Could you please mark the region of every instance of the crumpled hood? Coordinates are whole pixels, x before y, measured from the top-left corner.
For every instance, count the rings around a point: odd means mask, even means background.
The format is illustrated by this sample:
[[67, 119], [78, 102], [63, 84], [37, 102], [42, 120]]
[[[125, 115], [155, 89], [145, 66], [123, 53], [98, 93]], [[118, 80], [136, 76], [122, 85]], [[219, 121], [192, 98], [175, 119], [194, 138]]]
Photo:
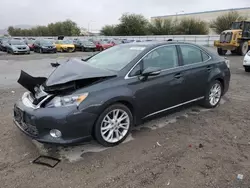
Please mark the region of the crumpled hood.
[[72, 81], [76, 81], [85, 79], [94, 78], [107, 77], [111, 77], [116, 76], [116, 73], [108, 70], [102, 69], [92, 66], [89, 64], [83, 61], [76, 59], [69, 59], [68, 61], [62, 64], [55, 69], [48, 78], [45, 83], [45, 86], [48, 87], [54, 86], [56, 85], [65, 84]]

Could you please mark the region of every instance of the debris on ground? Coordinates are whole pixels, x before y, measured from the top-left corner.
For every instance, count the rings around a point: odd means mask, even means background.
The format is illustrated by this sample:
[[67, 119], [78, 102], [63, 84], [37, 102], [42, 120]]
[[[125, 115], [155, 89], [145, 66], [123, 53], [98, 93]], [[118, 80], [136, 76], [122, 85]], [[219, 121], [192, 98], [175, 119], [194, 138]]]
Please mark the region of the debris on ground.
[[238, 174], [237, 177], [238, 180], [243, 180], [243, 175], [242, 174]]
[[51, 63], [51, 66], [54, 67], [58, 67], [60, 65], [57, 61], [56, 63]]
[[157, 145], [161, 147], [162, 145], [158, 142], [157, 141]]
[[199, 144], [199, 148], [203, 148], [204, 146], [201, 144]]

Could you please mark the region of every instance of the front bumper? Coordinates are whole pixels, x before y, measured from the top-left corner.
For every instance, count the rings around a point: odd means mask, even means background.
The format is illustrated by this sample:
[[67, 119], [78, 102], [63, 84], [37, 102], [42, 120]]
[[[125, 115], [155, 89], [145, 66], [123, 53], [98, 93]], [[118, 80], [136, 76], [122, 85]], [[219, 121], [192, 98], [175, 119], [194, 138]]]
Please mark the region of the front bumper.
[[250, 65], [250, 56], [247, 54], [246, 54], [243, 61], [243, 65], [245, 68], [245, 66], [249, 67]]
[[75, 50], [75, 48], [69, 47], [65, 47], [61, 49], [64, 51], [62, 52], [74, 52]]
[[13, 50], [13, 53], [16, 54], [29, 54], [30, 52], [30, 50], [17, 50], [19, 49], [15, 50], [17, 49]]
[[[89, 140], [92, 138], [91, 135], [93, 126], [97, 118], [97, 115], [77, 110], [76, 107], [72, 107], [50, 108], [43, 108], [35, 109], [26, 106], [21, 99], [14, 106], [14, 117], [13, 119], [16, 126], [24, 133], [30, 137], [38, 141], [43, 143], [58, 144], [72, 144]], [[60, 138], [55, 138], [50, 135], [50, 130], [56, 129], [61, 131], [62, 135]]]
[[56, 53], [57, 51], [57, 49], [55, 48], [42, 48], [42, 51], [45, 53]]
[[218, 48], [221, 48], [227, 50], [235, 50], [238, 46], [239, 48], [239, 44], [235, 43], [222, 43], [219, 41], [214, 41], [214, 46]]

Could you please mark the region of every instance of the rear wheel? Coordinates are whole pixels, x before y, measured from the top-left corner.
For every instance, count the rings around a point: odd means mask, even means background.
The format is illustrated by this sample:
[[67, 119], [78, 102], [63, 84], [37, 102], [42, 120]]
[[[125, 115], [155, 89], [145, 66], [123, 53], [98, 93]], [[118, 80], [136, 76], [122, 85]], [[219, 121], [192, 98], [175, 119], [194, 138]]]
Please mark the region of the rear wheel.
[[94, 130], [94, 135], [97, 141], [102, 145], [108, 147], [114, 146], [119, 144], [125, 140], [129, 134], [131, 130], [133, 123], [133, 117], [131, 112], [125, 105], [117, 103], [105, 109], [101, 115], [99, 117], [95, 125]]
[[214, 81], [210, 83], [212, 84], [210, 84], [205, 96], [205, 98], [202, 105], [207, 108], [214, 108], [218, 105], [220, 101], [222, 96], [223, 88], [221, 82], [217, 80]]
[[243, 67], [245, 68], [245, 72], [250, 72], [250, 67]]
[[228, 50], [224, 50], [221, 48], [217, 48], [217, 51], [219, 55], [226, 55], [227, 51]]
[[246, 41], [241, 43], [239, 48], [238, 49], [238, 54], [244, 56], [245, 56], [248, 51], [249, 47], [248, 42]]

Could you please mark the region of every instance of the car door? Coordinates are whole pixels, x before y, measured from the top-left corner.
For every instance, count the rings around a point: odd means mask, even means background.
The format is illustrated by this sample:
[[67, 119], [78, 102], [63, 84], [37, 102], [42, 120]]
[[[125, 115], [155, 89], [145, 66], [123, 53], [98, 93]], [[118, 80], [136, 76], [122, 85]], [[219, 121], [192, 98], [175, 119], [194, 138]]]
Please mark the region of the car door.
[[[147, 54], [132, 70], [126, 78], [130, 80], [128, 85], [135, 94], [136, 107], [139, 114], [138, 115], [142, 118], [149, 117], [156, 114], [166, 110], [178, 104], [180, 99], [179, 97], [181, 92], [182, 92], [183, 78], [181, 75], [179, 64], [179, 57], [177, 51], [176, 45], [169, 45], [158, 47]], [[150, 76], [145, 79], [144, 80], [142, 74], [147, 68], [157, 68], [161, 69], [160, 74], [154, 76]]]
[[185, 80], [184, 86], [185, 88], [185, 92], [183, 92], [182, 101], [183, 102], [184, 102], [201, 98], [205, 95], [207, 84], [208, 77], [213, 65], [208, 63], [207, 60], [208, 62], [211, 58], [207, 53], [197, 46], [188, 44], [181, 44], [178, 46], [180, 51], [182, 62], [184, 80]]

